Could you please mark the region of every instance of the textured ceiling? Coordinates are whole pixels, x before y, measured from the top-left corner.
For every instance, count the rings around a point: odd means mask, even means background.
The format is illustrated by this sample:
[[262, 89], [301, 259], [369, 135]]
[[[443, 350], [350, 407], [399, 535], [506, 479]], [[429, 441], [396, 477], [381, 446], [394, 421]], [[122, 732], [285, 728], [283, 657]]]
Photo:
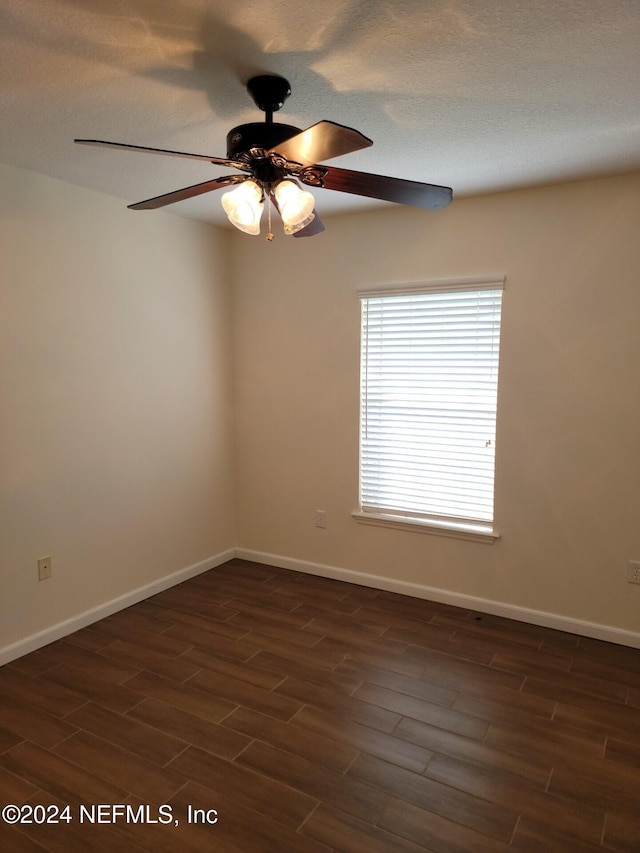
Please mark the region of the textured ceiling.
[[[243, 86], [256, 73], [282, 74], [291, 82], [293, 94], [275, 119], [304, 128], [324, 118], [354, 127], [374, 140], [374, 146], [333, 161], [341, 167], [452, 186], [455, 197], [640, 168], [640, 0], [299, 0], [0, 0], [0, 161], [120, 197], [125, 205], [229, 172], [206, 163], [73, 145], [73, 137], [88, 137], [225, 157], [227, 130], [240, 123], [263, 120]], [[216, 193], [168, 207], [174, 213], [226, 224]], [[320, 215], [374, 206], [373, 202], [326, 190], [314, 190]], [[130, 212], [131, 216], [154, 216], [153, 212]]]

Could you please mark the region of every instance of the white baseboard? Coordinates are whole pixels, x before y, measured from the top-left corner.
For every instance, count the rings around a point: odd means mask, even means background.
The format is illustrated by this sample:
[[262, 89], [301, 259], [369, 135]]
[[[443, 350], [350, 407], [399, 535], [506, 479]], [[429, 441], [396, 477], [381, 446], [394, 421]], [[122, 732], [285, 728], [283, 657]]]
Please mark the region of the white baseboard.
[[507, 618], [635, 648], [640, 648], [640, 633], [629, 631], [546, 612], [516, 606], [468, 595], [394, 579], [242, 548], [227, 550], [198, 563], [171, 574], [15, 643], [0, 650], [0, 666], [18, 658], [180, 583], [236, 558], [292, 570], [457, 606]]
[[634, 632], [551, 613], [530, 609], [446, 590], [354, 571], [251, 550], [238, 548], [235, 553], [236, 557], [247, 560], [329, 578], [465, 608], [587, 637], [640, 649], [640, 633]]
[[89, 625], [206, 571], [221, 565], [235, 557], [235, 549], [230, 549], [198, 563], [178, 571], [80, 614], [43, 631], [32, 635], [0, 650], [0, 666], [5, 664]]

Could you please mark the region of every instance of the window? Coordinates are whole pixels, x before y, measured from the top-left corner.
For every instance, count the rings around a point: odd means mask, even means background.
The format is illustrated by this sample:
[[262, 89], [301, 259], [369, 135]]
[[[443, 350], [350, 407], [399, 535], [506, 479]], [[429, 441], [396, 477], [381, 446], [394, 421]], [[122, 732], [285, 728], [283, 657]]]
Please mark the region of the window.
[[455, 535], [496, 538], [493, 528], [495, 446], [501, 301], [504, 278], [432, 282], [389, 289], [360, 291], [362, 314], [360, 460], [360, 511], [353, 514], [360, 520], [380, 523], [411, 524], [421, 529], [437, 529]]

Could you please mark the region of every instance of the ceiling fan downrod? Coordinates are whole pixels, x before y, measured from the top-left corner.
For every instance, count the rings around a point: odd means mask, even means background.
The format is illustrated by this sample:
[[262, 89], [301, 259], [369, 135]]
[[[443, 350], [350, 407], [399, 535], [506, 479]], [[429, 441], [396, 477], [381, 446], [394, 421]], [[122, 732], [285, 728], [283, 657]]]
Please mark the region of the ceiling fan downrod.
[[257, 107], [265, 113], [265, 122], [254, 122], [234, 127], [227, 135], [227, 155], [229, 159], [235, 159], [243, 153], [255, 148], [267, 151], [301, 132], [299, 127], [273, 122], [273, 113], [280, 110], [291, 93], [290, 83], [284, 78], [272, 75], [260, 75], [251, 78], [247, 84], [247, 89]]

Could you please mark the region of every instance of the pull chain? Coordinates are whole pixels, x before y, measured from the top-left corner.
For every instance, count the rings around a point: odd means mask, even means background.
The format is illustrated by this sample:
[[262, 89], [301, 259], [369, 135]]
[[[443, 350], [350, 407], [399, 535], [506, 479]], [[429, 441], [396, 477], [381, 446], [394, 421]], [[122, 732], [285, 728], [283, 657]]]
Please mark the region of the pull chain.
[[274, 236], [272, 232], [271, 221], [271, 212], [272, 214], [271, 205], [271, 200], [270, 196], [267, 196], [268, 206], [268, 232], [266, 236], [266, 240], [270, 242], [274, 240]]

